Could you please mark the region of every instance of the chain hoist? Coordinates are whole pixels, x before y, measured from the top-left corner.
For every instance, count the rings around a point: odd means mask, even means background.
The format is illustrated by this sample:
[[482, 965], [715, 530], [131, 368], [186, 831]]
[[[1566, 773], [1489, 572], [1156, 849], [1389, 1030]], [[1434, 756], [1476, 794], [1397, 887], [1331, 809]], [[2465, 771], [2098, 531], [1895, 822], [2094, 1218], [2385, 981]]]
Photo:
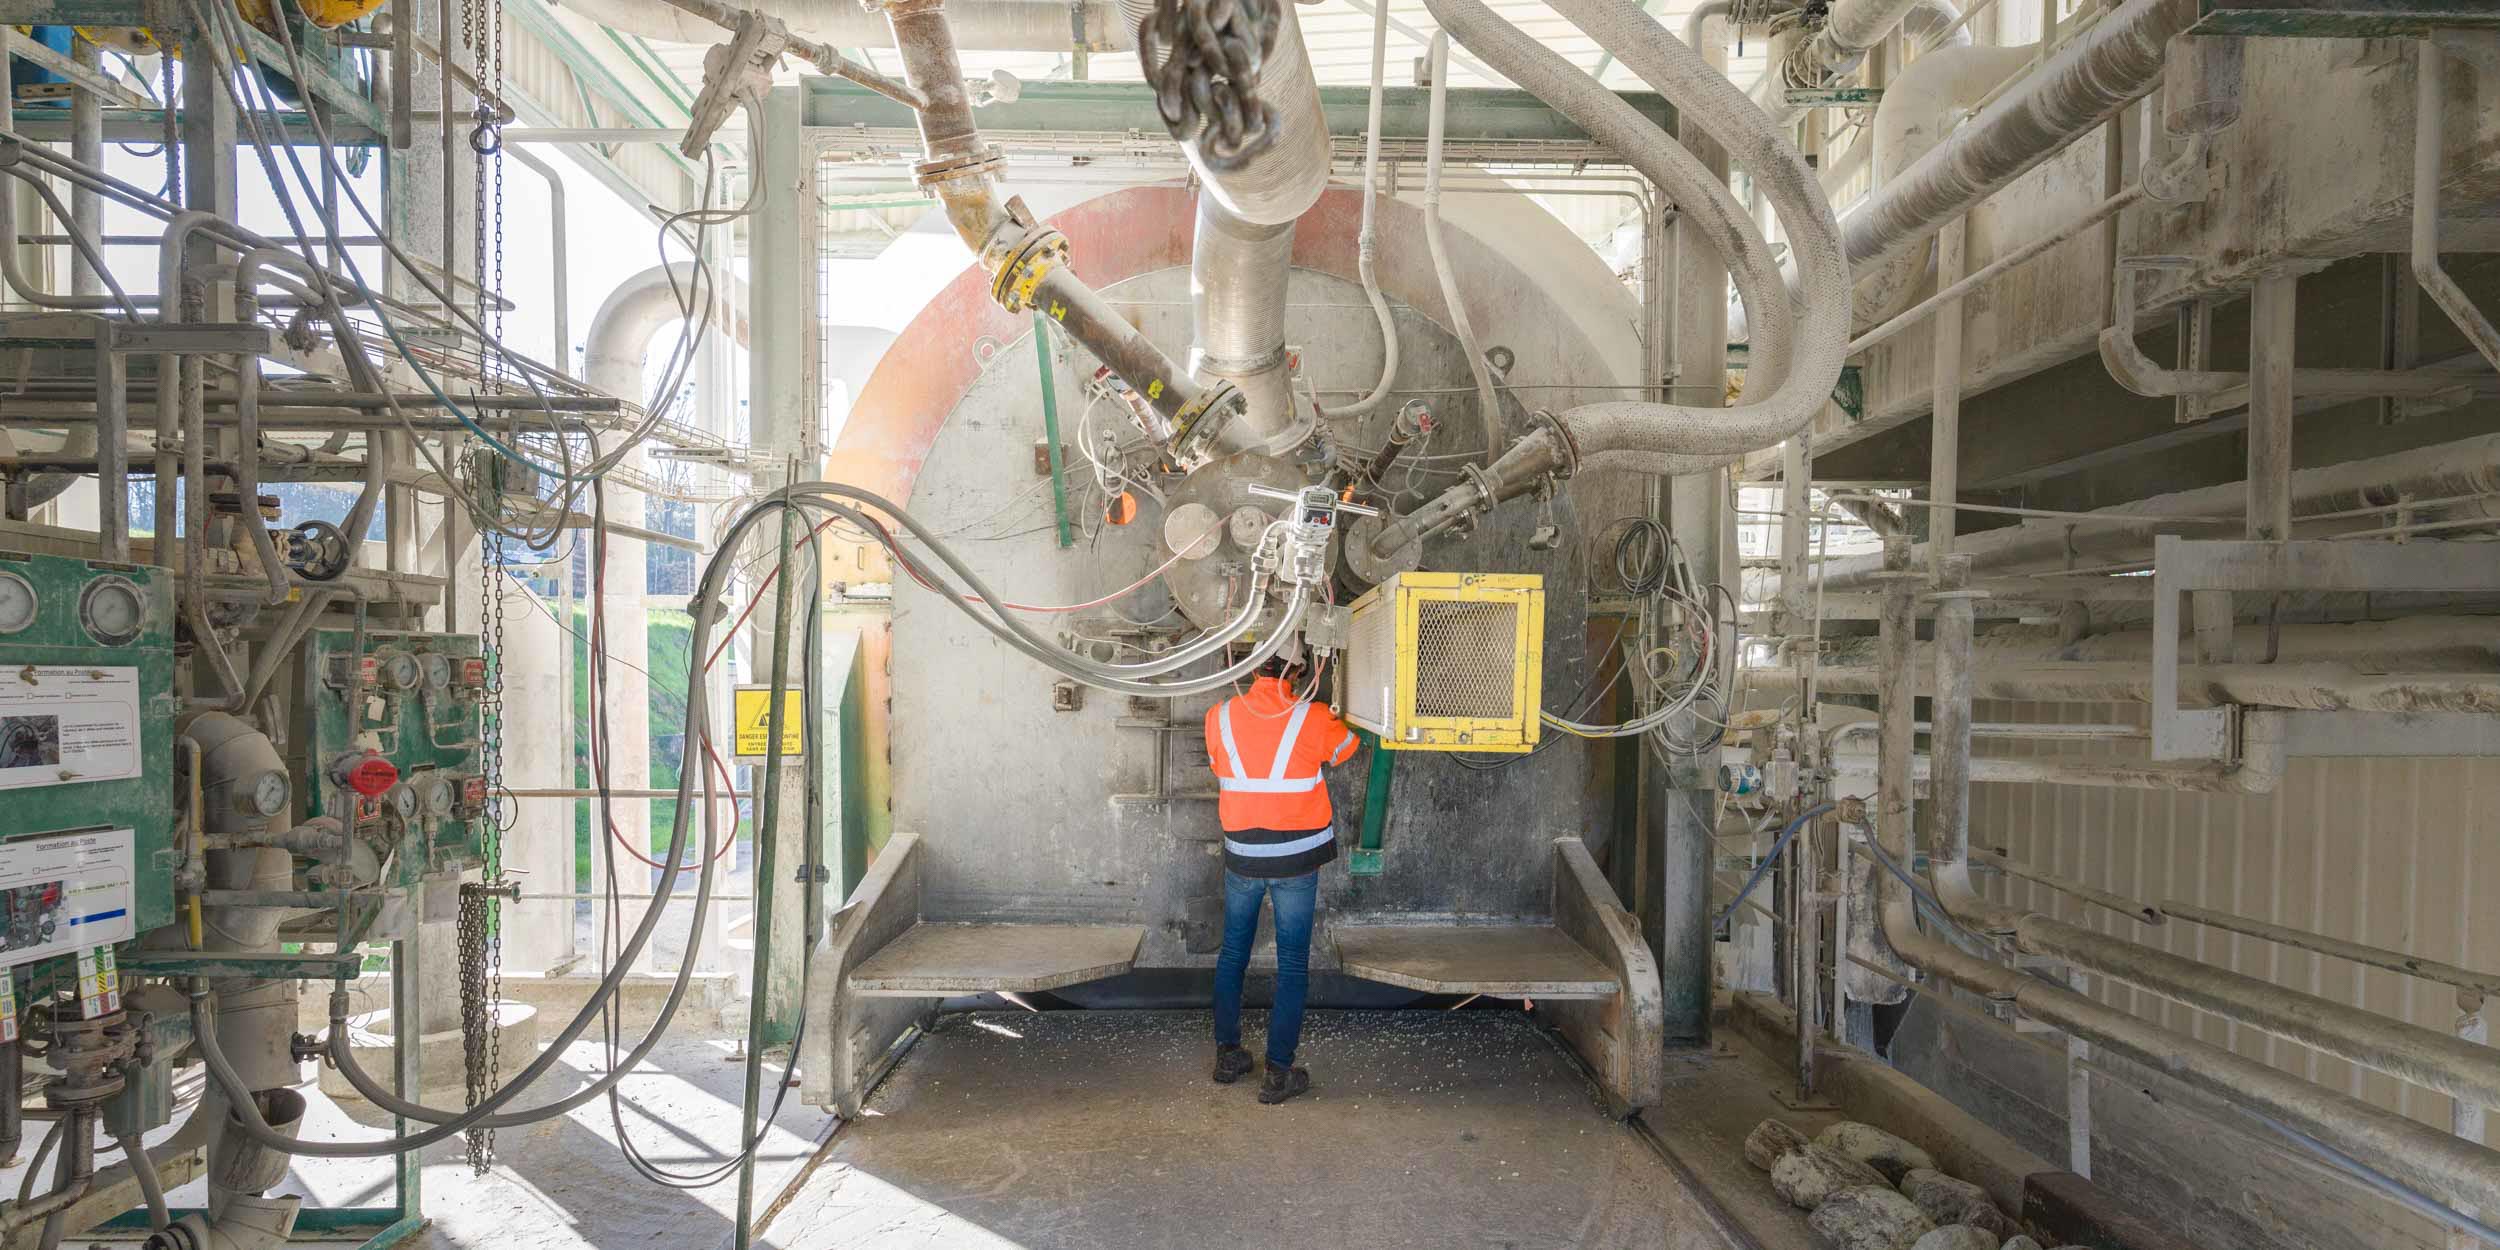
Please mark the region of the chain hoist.
[[1281, 134], [1282, 118], [1258, 94], [1259, 71], [1273, 50], [1283, 23], [1282, 0], [1156, 0], [1153, 11], [1139, 25], [1138, 50], [1146, 81], [1153, 84], [1159, 115], [1176, 141], [1195, 144], [1205, 164], [1218, 171], [1233, 171], [1271, 146]]

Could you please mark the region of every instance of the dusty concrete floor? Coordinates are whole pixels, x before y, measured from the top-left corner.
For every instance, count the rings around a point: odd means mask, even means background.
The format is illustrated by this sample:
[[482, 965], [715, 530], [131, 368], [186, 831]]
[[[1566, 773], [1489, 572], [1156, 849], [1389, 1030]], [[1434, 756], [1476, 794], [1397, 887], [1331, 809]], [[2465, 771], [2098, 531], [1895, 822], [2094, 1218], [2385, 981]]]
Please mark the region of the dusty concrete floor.
[[[1209, 1246], [1714, 1248], [1723, 1246], [1670, 1171], [1633, 1134], [1599, 1112], [1580, 1073], [1523, 1015], [1495, 1012], [1312, 1012], [1302, 1051], [1316, 1090], [1280, 1107], [1259, 1106], [1249, 1081], [1223, 1088], [1207, 1080], [1212, 1049], [1205, 1012], [1058, 1012], [947, 1016], [895, 1071], [758, 1243], [786, 1250], [852, 1250], [900, 1246], [1135, 1247]], [[1255, 1046], [1264, 1012], [1247, 1021]]]
[[[554, 1121], [496, 1134], [497, 1168], [473, 1177], [458, 1139], [422, 1151], [423, 1206], [433, 1223], [407, 1245], [435, 1250], [524, 1247], [536, 1250], [649, 1246], [701, 1250], [728, 1244], [735, 1206], [735, 1181], [694, 1193], [657, 1188], [634, 1173], [620, 1156], [607, 1099], [598, 1098]], [[620, 1085], [626, 1128], [647, 1158], [674, 1171], [704, 1171], [738, 1135], [743, 1071], [727, 1041], [665, 1039]], [[308, 1206], [369, 1206], [389, 1203], [392, 1177], [388, 1161], [300, 1161], [274, 1193], [305, 1195]], [[801, 1103], [794, 1089], [758, 1155], [758, 1207], [782, 1189], [816, 1148], [830, 1118]], [[365, 1104], [332, 1102], [309, 1079], [298, 1087], [310, 1103], [302, 1135], [330, 1139], [374, 1138], [391, 1131], [392, 1121]], [[561, 1066], [523, 1097], [533, 1104], [577, 1090], [605, 1069], [605, 1047], [585, 1042], [570, 1047]], [[195, 1182], [168, 1196], [176, 1207], [204, 1203], [205, 1186]], [[0, 1187], [13, 1192], [21, 1169], [0, 1169]], [[768, 1066], [766, 1100], [778, 1065]], [[176, 1123], [190, 1113], [187, 1105], [176, 1108]], [[69, 1244], [88, 1245], [99, 1239], [82, 1236]], [[196, 1081], [183, 1091], [196, 1098]]]

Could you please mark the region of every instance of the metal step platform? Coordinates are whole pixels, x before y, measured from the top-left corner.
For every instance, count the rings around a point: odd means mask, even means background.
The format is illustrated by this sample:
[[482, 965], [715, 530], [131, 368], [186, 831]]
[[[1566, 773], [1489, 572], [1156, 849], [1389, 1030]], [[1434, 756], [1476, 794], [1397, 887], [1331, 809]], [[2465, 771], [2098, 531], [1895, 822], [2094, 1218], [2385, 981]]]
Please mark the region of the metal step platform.
[[947, 996], [991, 992], [1038, 992], [1118, 975], [1131, 970], [1146, 933], [1143, 925], [935, 922], [923, 920], [853, 969], [846, 981], [850, 992], [865, 996]]
[[1350, 975], [1424, 992], [1546, 999], [1609, 999], [1621, 991], [1621, 982], [1609, 968], [1582, 945], [1552, 925], [1430, 925], [1340, 926], [1333, 931], [1341, 970]]

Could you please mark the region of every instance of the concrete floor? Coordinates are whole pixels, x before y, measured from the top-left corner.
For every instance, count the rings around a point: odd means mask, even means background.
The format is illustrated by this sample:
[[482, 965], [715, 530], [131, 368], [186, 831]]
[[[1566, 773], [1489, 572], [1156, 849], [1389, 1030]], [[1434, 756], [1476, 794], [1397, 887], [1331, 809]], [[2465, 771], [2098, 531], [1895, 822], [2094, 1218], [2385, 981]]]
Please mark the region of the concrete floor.
[[[1704, 1201], [1630, 1129], [1603, 1116], [1581, 1071], [1526, 1014], [1504, 1011], [1312, 1012], [1302, 1053], [1316, 1089], [1281, 1107], [1256, 1104], [1254, 1077], [1227, 1089], [1206, 1079], [1212, 1050], [1204, 1011], [987, 1012], [943, 1017], [876, 1091], [865, 1114], [820, 1149], [831, 1120], [791, 1096], [763, 1147], [756, 1204], [779, 1211], [755, 1244], [780, 1250], [884, 1250], [889, 1247], [1129, 1248], [1287, 1245], [1318, 1248], [1417, 1245], [1715, 1250], [1728, 1246]], [[546, 1124], [497, 1134], [495, 1170], [472, 1177], [458, 1141], [424, 1151], [424, 1206], [433, 1223], [409, 1245], [441, 1250], [477, 1247], [723, 1247], [730, 1241], [735, 1182], [691, 1193], [654, 1187], [622, 1161], [604, 1098]], [[1803, 1223], [1740, 1158], [1741, 1136], [1765, 1115], [1779, 1114], [1811, 1132], [1830, 1117], [1784, 1111], [1770, 1096], [1783, 1079], [1778, 1063], [1728, 1032], [1720, 1049], [1675, 1055], [1665, 1102], [1645, 1117], [1731, 1220], [1765, 1250], [1804, 1250]], [[671, 1169], [699, 1169], [736, 1135], [742, 1070], [727, 1040], [667, 1040], [623, 1086], [627, 1127], [648, 1156]], [[391, 1171], [383, 1161], [301, 1162], [278, 1189], [332, 1207], [387, 1203]], [[391, 1127], [366, 1104], [329, 1101], [308, 1080], [306, 1136], [369, 1139]], [[602, 1069], [605, 1047], [578, 1043], [532, 1103], [576, 1089]], [[1266, 1013], [1251, 1011], [1246, 1030], [1258, 1050]], [[196, 1183], [173, 1194], [177, 1207], [205, 1197]]]
[[[423, 1206], [433, 1223], [407, 1245], [435, 1250], [484, 1247], [560, 1250], [650, 1245], [701, 1250], [728, 1244], [734, 1220], [736, 1180], [693, 1194], [655, 1187], [630, 1169], [615, 1146], [616, 1132], [605, 1097], [549, 1122], [496, 1134], [496, 1167], [482, 1177], [472, 1175], [458, 1139], [422, 1151]], [[646, 1158], [673, 1171], [701, 1171], [738, 1137], [743, 1070], [728, 1041], [665, 1039], [621, 1085], [625, 1125]], [[308, 1206], [372, 1206], [390, 1202], [392, 1175], [388, 1160], [299, 1161], [275, 1193], [304, 1195]], [[801, 1103], [794, 1089], [759, 1153], [758, 1207], [784, 1188], [815, 1150], [831, 1118]], [[298, 1087], [310, 1103], [302, 1135], [330, 1139], [375, 1138], [391, 1131], [392, 1121], [366, 1104], [333, 1102], [309, 1080]], [[569, 1048], [563, 1063], [524, 1098], [532, 1105], [577, 1090], [605, 1068], [605, 1046], [584, 1042]], [[205, 1202], [205, 1186], [196, 1182], [168, 1196], [176, 1207]], [[22, 1163], [0, 1171], [0, 1186], [13, 1194]], [[766, 1099], [779, 1066], [768, 1066]], [[185, 1104], [175, 1111], [177, 1124], [190, 1113]], [[100, 1239], [82, 1236], [70, 1244], [87, 1245]], [[182, 1093], [196, 1098], [195, 1080]]]
[[[783, 1250], [943, 1246], [1132, 1248], [1177, 1246], [1706, 1248], [1725, 1246], [1673, 1175], [1632, 1132], [1601, 1114], [1581, 1073], [1524, 1015], [1504, 1012], [1312, 1012], [1301, 1056], [1316, 1080], [1314, 1092], [1275, 1108], [1257, 1104], [1250, 1081], [1223, 1088], [1207, 1080], [1212, 1051], [1205, 1012], [1058, 1012], [946, 1016], [896, 1069], [757, 1243]], [[1265, 1013], [1251, 1012], [1248, 1025], [1254, 1051]]]

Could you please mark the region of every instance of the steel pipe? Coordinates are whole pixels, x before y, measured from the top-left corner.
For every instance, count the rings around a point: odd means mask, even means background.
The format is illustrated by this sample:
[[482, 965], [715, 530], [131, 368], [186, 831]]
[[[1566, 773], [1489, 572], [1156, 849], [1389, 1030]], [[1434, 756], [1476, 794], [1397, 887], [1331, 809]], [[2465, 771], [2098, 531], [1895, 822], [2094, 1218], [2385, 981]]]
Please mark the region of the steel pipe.
[[[2240, 1105], [2260, 1110], [2360, 1157], [2383, 1159], [2391, 1172], [2410, 1185], [2453, 1204], [2488, 1207], [2500, 1197], [2500, 1154], [2213, 1046], [2205, 1045], [2054, 984], [1970, 954], [1921, 929], [1915, 901], [1906, 883], [1885, 874], [1881, 879], [1880, 931], [1898, 958], [1973, 993], [2013, 1004], [2018, 1011]], [[1880, 637], [1894, 663], [1884, 670], [1876, 838], [1897, 863], [1908, 863], [1910, 770], [1914, 745], [1913, 696], [1906, 663], [1916, 617], [1913, 587], [1900, 575], [1909, 560], [1905, 544], [1887, 543], [1886, 557], [1892, 573]], [[1967, 848], [1967, 828], [1956, 833], [1939, 821], [1930, 854], [1958, 864]], [[1944, 895], [1948, 907], [1986, 904], [1957, 892]], [[1967, 875], [1948, 872], [1937, 879], [1941, 891]]]
[[2163, 925], [2167, 914], [2159, 907], [2053, 873], [2029, 867], [2001, 852], [1990, 852], [1973, 849], [1969, 853], [1970, 861], [2014, 877], [2045, 886], [2148, 925]]
[[2500, 368], [2500, 331], [2444, 269], [2440, 257], [2440, 197], [2446, 123], [2445, 76], [2446, 54], [2434, 37], [2418, 40], [2411, 259], [2411, 269], [2417, 281], [2493, 368]]
[[2409, 975], [2486, 995], [2500, 995], [2500, 974], [2480, 972], [2391, 950], [2220, 911], [2180, 900], [2163, 900], [2157, 910], [2186, 920], [2353, 962]]
[[[2487, 434], [2377, 457], [2296, 471], [2290, 480], [2295, 538], [2317, 538], [2380, 524], [2371, 514], [2352, 514], [2354, 509], [2398, 504], [2406, 498], [2455, 501], [2500, 493], [2500, 435]], [[1960, 538], [1955, 549], [1973, 557], [1974, 571], [1991, 574], [2149, 559], [2153, 536], [2182, 528], [2166, 517], [2190, 516], [2237, 520], [2246, 513], [2247, 483], [2240, 481], [2156, 496], [2094, 512], [2110, 524], [2025, 523]], [[1835, 559], [1820, 566], [1820, 578], [1827, 591], [1866, 589], [1881, 571], [1880, 556]], [[2055, 584], [2042, 582], [2044, 593]]]
[[[1974, 696], [1971, 659], [1974, 622], [1967, 593], [1958, 589], [1968, 561], [1954, 558], [1946, 563], [1935, 620], [1936, 685], [1931, 793], [1934, 806], [1929, 862], [1936, 895], [1953, 918], [1974, 929], [2012, 936], [2023, 952], [2055, 958], [2398, 1077], [2485, 1106], [2500, 1105], [2500, 1067], [2485, 1049], [2440, 1033], [2028, 911], [1991, 903], [1978, 892], [1969, 872], [1970, 715]], [[2251, 714], [2243, 727], [2247, 754], [2269, 777], [2280, 775], [2283, 727], [2279, 716]], [[1897, 685], [1886, 696], [1907, 703]], [[1886, 640], [1897, 650], [1901, 638]]]

